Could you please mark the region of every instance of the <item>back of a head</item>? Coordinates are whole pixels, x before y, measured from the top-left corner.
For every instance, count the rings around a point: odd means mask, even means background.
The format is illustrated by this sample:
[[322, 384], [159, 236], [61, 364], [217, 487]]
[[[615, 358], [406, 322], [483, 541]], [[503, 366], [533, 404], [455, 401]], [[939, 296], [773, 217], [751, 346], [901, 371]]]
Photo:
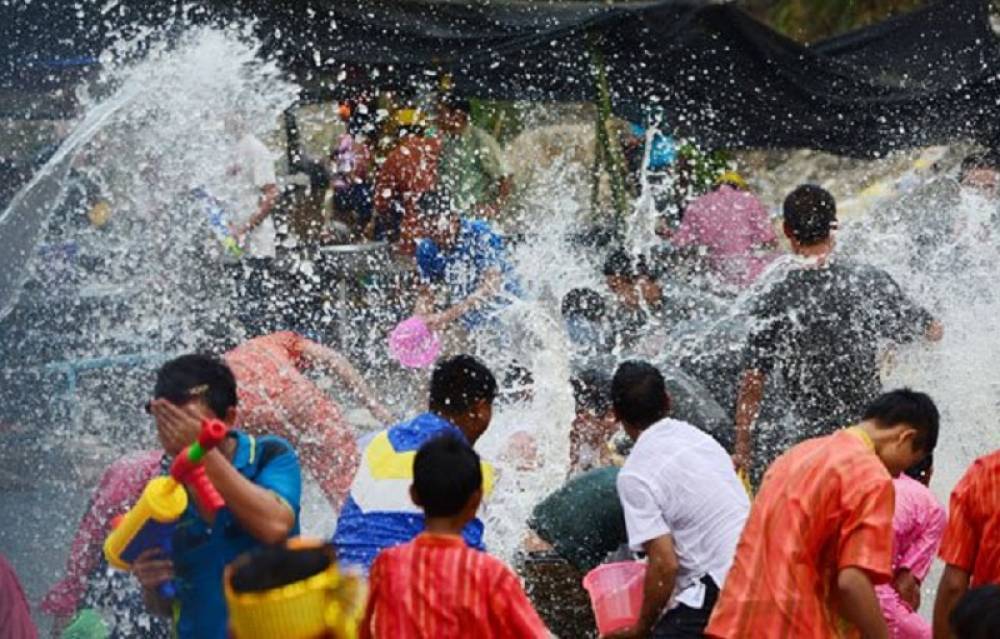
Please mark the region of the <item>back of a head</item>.
[[1000, 635], [1000, 585], [994, 584], [976, 588], [967, 592], [958, 603], [950, 615], [949, 620], [952, 630], [957, 639], [997, 639]]
[[225, 419], [229, 410], [237, 405], [236, 383], [233, 373], [223, 361], [211, 355], [203, 354], [188, 354], [169, 361], [158, 370], [153, 395], [179, 405], [189, 401], [193, 395], [192, 390], [204, 387], [204, 391], [193, 393], [200, 396], [218, 419]]
[[613, 378], [611, 386], [612, 402], [618, 419], [628, 426], [640, 430], [644, 430], [668, 415], [670, 406], [663, 375], [656, 367], [644, 361], [626, 361], [619, 366]]
[[783, 205], [784, 221], [794, 239], [802, 245], [814, 245], [822, 242], [829, 238], [831, 231], [835, 228], [837, 211], [835, 198], [826, 190], [816, 185], [806, 184], [798, 187], [787, 196]]
[[498, 392], [497, 382], [491, 371], [478, 359], [469, 355], [459, 355], [441, 362], [435, 367], [431, 378], [429, 407], [431, 411], [445, 416], [466, 414], [482, 401], [492, 404]]
[[611, 377], [606, 373], [598, 369], [586, 369], [571, 380], [577, 413], [589, 412], [595, 415], [605, 415], [611, 408]]
[[595, 322], [600, 321], [606, 316], [606, 304], [604, 298], [597, 291], [587, 288], [576, 288], [571, 290], [564, 296], [561, 307], [562, 316], [566, 320], [577, 318], [581, 318]]
[[471, 103], [469, 99], [452, 94], [449, 93], [441, 97], [440, 104], [450, 111], [456, 111], [461, 112], [467, 115], [471, 115], [472, 107]]
[[603, 266], [603, 273], [605, 277], [620, 277], [626, 279], [634, 279], [636, 276], [633, 257], [627, 250], [620, 248], [611, 252], [606, 259]]
[[963, 181], [967, 174], [972, 171], [984, 169], [996, 171], [1000, 171], [1000, 153], [996, 149], [984, 152], [978, 152], [972, 153], [965, 157], [961, 163], [959, 177]]
[[889, 428], [902, 424], [912, 427], [918, 432], [914, 442], [914, 446], [928, 455], [932, 454], [938, 442], [940, 416], [937, 407], [929, 395], [906, 388], [902, 388], [885, 393], [872, 402], [866, 409], [863, 416], [863, 420], [872, 420], [882, 427]]
[[454, 517], [461, 513], [475, 493], [482, 488], [483, 479], [479, 456], [469, 445], [455, 437], [447, 435], [433, 439], [422, 446], [417, 453], [413, 465], [413, 489], [422, 509], [427, 517]]

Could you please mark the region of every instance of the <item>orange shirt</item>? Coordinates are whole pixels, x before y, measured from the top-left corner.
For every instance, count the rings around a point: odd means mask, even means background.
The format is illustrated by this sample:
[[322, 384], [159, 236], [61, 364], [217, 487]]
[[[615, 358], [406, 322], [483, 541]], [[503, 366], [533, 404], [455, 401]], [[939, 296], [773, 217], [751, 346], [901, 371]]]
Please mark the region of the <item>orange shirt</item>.
[[972, 575], [972, 587], [988, 584], [1000, 583], [1000, 449], [992, 454], [976, 460], [957, 485], [951, 495], [949, 521], [939, 552], [940, 559], [968, 572]]
[[876, 584], [891, 578], [893, 532], [894, 490], [891, 476], [865, 439], [845, 429], [829, 436], [807, 440], [788, 451], [772, 464], [755, 499], [733, 562], [705, 635], [725, 639], [765, 637], [769, 639], [851, 637], [858, 635], [837, 613], [836, 580], [839, 570], [851, 566], [863, 569]]
[[360, 631], [361, 639], [434, 639], [459, 636], [464, 639], [545, 638], [549, 633], [533, 608], [514, 573], [499, 560], [485, 553], [469, 548], [461, 537], [423, 533], [411, 542], [382, 551], [373, 564], [369, 578], [369, 601]]
[[438, 165], [441, 149], [441, 139], [411, 135], [404, 138], [389, 154], [379, 170], [374, 190], [374, 206], [379, 215], [388, 216], [394, 201], [403, 207], [403, 216], [400, 229], [400, 248], [411, 255], [414, 248], [414, 237], [425, 236], [426, 232], [419, 208], [419, 200], [422, 195], [437, 188], [438, 180]]

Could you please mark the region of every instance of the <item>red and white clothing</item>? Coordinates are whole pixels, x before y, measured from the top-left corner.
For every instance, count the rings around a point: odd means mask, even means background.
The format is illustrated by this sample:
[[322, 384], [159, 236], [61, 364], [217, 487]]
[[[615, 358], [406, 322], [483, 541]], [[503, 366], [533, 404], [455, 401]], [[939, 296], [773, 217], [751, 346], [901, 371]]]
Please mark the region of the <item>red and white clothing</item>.
[[342, 503], [349, 489], [358, 464], [358, 452], [353, 430], [346, 421], [338, 404], [300, 372], [310, 364], [303, 355], [306, 339], [292, 332], [285, 331], [254, 338], [223, 355], [237, 381], [239, 424], [252, 434], [276, 434], [290, 441], [305, 465], [335, 507]]
[[369, 601], [360, 630], [360, 639], [435, 639], [445, 637], [462, 637], [466, 639], [543, 638], [551, 636], [528, 599], [516, 575], [501, 561], [483, 552], [469, 548], [461, 536], [423, 534], [411, 542], [382, 551], [373, 564], [369, 578]]

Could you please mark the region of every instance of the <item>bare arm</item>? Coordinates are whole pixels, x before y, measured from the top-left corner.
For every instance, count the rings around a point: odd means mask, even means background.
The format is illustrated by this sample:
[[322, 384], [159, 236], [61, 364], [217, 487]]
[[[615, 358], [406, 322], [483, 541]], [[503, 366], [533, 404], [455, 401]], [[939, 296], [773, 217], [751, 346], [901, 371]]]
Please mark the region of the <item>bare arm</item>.
[[628, 639], [649, 637], [655, 625], [668, 605], [674, 589], [679, 565], [671, 535], [662, 535], [642, 545], [647, 555], [647, 568], [643, 591], [643, 601], [639, 620], [635, 626], [619, 633], [614, 633], [608, 636], [614, 639]]
[[934, 609], [933, 620], [933, 639], [954, 639], [950, 625], [949, 618], [956, 605], [968, 589], [970, 576], [967, 571], [948, 563], [939, 583]]
[[427, 323], [431, 328], [440, 329], [456, 321], [464, 315], [479, 308], [494, 298], [498, 294], [502, 281], [502, 275], [500, 269], [490, 269], [483, 276], [482, 280], [476, 290], [467, 297], [453, 306], [439, 313], [427, 317]]
[[275, 544], [284, 541], [294, 526], [294, 514], [291, 508], [275, 493], [257, 485], [242, 475], [218, 450], [214, 449], [205, 455], [204, 463], [208, 477], [225, 501], [226, 505], [244, 530], [257, 540], [265, 544]]
[[754, 369], [749, 369], [743, 372], [737, 398], [735, 420], [735, 441], [734, 460], [738, 469], [748, 473], [751, 463], [751, 428], [759, 413], [766, 381], [766, 375], [761, 371]]
[[257, 211], [240, 230], [239, 235], [243, 235], [250, 232], [262, 223], [272, 211], [278, 195], [278, 187], [274, 184], [268, 184], [262, 188], [262, 195], [259, 206]]
[[842, 604], [842, 610], [844, 617], [859, 629], [864, 639], [889, 639], [888, 630], [871, 582], [865, 573], [860, 569], [850, 566], [839, 571], [837, 584]]
[[310, 340], [303, 340], [304, 345], [302, 351], [303, 355], [313, 362], [319, 363], [336, 375], [365, 405], [380, 422], [387, 424], [394, 422], [395, 418], [387, 408], [375, 399], [375, 394], [359, 372], [346, 358], [336, 351]]

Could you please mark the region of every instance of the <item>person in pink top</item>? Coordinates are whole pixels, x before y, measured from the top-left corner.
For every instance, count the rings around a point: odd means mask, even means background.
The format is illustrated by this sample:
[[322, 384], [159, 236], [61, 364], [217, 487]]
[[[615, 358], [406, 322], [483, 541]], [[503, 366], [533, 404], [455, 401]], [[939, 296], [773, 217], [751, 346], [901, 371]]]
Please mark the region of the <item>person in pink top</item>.
[[49, 590], [41, 605], [43, 611], [55, 617], [56, 627], [62, 628], [80, 608], [88, 587], [88, 580], [101, 562], [103, 544], [109, 532], [111, 519], [126, 512], [134, 504], [147, 483], [160, 472], [163, 455], [162, 450], [150, 450], [127, 455], [114, 462], [105, 470], [92, 496], [89, 506], [78, 527], [72, 543], [64, 577]]
[[394, 416], [374, 398], [373, 392], [362, 377], [349, 361], [337, 352], [293, 332], [283, 331], [251, 339], [223, 355], [237, 382], [239, 423], [247, 432], [276, 434], [290, 441], [334, 508], [339, 508], [349, 488], [358, 465], [358, 452], [353, 428], [347, 422], [339, 405], [302, 372], [314, 365], [321, 366], [340, 378], [353, 393], [357, 394], [376, 419], [386, 424], [395, 422]]
[[727, 172], [720, 177], [716, 188], [693, 201], [685, 210], [680, 227], [670, 240], [676, 248], [704, 249], [708, 267], [724, 283], [741, 288], [749, 287], [776, 256], [773, 249], [777, 241], [777, 236], [771, 224], [767, 210], [757, 197], [748, 191], [745, 181], [735, 172]]
[[892, 639], [930, 639], [932, 635], [931, 625], [918, 614], [922, 581], [926, 576], [940, 544], [947, 521], [945, 510], [928, 488], [933, 468], [933, 456], [929, 457], [894, 480], [895, 491], [893, 570], [893, 581], [875, 588]]

